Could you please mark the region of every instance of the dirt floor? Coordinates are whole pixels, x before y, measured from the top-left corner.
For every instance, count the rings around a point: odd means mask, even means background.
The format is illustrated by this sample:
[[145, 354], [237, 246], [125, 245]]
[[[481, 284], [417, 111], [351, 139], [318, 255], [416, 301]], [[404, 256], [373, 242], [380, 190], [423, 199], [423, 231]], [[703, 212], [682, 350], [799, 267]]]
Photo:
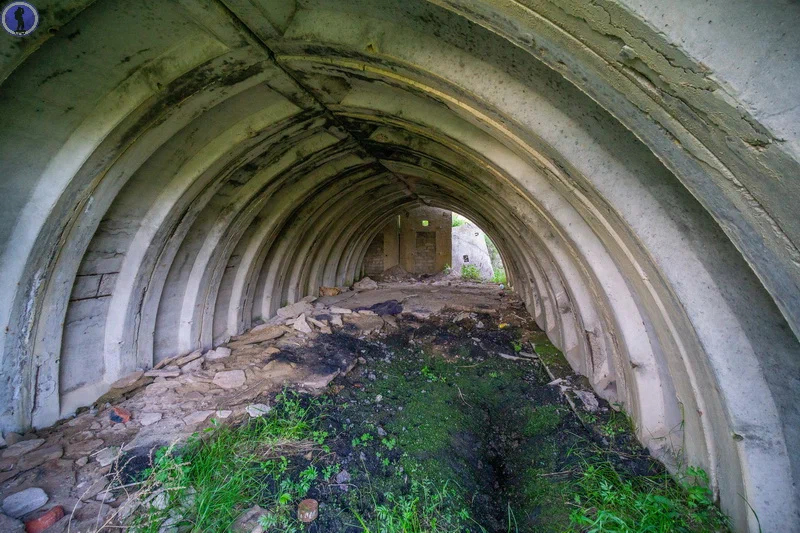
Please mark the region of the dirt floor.
[[[60, 505], [67, 515], [46, 531], [134, 530], [159, 532], [204, 531], [392, 532], [397, 531], [568, 531], [576, 521], [575, 484], [585, 470], [588, 458], [600, 456], [619, 479], [663, 474], [663, 468], [637, 444], [626, 417], [601, 400], [577, 401], [573, 391], [582, 386], [513, 293], [496, 285], [435, 278], [425, 283], [392, 282], [370, 289], [305, 300], [281, 310], [275, 318], [215, 350], [162, 362], [155, 373], [133, 373], [92, 408], [50, 429], [24, 435], [2, 452], [0, 498], [39, 488], [46, 494], [45, 503], [14, 519], [1, 514], [3, 530], [21, 530], [22, 523]], [[302, 501], [314, 500], [314, 519], [308, 523], [298, 522]], [[231, 494], [223, 498], [215, 483], [225, 485]]]

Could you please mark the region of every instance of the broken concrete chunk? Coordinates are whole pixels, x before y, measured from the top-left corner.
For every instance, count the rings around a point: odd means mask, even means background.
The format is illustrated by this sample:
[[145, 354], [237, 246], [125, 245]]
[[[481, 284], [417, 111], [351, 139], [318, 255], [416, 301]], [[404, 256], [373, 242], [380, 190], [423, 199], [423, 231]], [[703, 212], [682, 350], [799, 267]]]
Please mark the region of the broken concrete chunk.
[[11, 495], [5, 498], [2, 503], [3, 512], [7, 515], [13, 518], [20, 518], [25, 515], [40, 508], [46, 504], [49, 499], [46, 493], [41, 488], [36, 487], [29, 488]]
[[5, 435], [5, 440], [7, 445], [10, 446], [24, 440], [22, 436], [18, 433], [12, 432], [7, 432]]
[[364, 277], [358, 282], [353, 285], [353, 290], [357, 291], [370, 290], [378, 289], [378, 285], [375, 281], [368, 277]]
[[204, 362], [205, 361], [203, 357], [198, 358], [193, 360], [188, 363], [184, 364], [181, 368], [182, 373], [185, 374], [195, 372], [201, 369]]
[[232, 353], [231, 349], [221, 346], [215, 349], [210, 351], [206, 353], [205, 358], [206, 361], [213, 361], [223, 359], [229, 357]]
[[163, 416], [162, 413], [156, 412], [145, 412], [137, 415], [137, 419], [142, 426], [148, 426], [153, 424], [161, 420]]
[[301, 315], [297, 317], [293, 323], [294, 329], [303, 333], [309, 334], [312, 333], [312, 329], [307, 323], [305, 314], [301, 314]]
[[301, 387], [313, 390], [319, 390], [323, 389], [340, 374], [340, 369], [335, 369], [330, 372], [321, 374], [317, 374], [310, 376], [300, 384]]
[[191, 353], [181, 357], [175, 360], [173, 364], [182, 367], [187, 364], [201, 357], [202, 355], [202, 351], [198, 350]]
[[22, 441], [9, 446], [3, 451], [2, 456], [3, 459], [19, 457], [40, 447], [45, 441], [44, 439], [31, 439], [33, 440]]
[[66, 447], [65, 455], [67, 458], [71, 458], [85, 456], [98, 449], [105, 443], [102, 439], [90, 439], [72, 444]]
[[188, 425], [193, 425], [198, 424], [203, 422], [210, 416], [215, 412], [211, 410], [204, 410], [202, 411], [196, 411], [183, 418], [184, 423]]
[[246, 381], [246, 377], [243, 370], [233, 370], [229, 371], [217, 372], [212, 381], [217, 386], [224, 389], [232, 389], [242, 387]]
[[307, 317], [308, 322], [310, 322], [310, 323], [318, 328], [322, 328], [327, 327], [327, 321], [324, 321], [318, 320], [312, 317]]
[[181, 372], [180, 370], [155, 369], [148, 371], [144, 374], [147, 377], [151, 377], [156, 378], [160, 377], [167, 378], [174, 378], [180, 376]]
[[267, 511], [257, 505], [255, 505], [241, 515], [230, 528], [235, 533], [263, 533], [264, 530], [259, 521], [261, 517], [267, 514]]
[[251, 404], [246, 407], [245, 410], [251, 418], [258, 418], [267, 414], [271, 411], [271, 407], [265, 404], [261, 403]]
[[358, 328], [363, 334], [367, 335], [371, 333], [380, 331], [384, 325], [383, 319], [373, 314], [363, 314], [359, 313], [345, 316], [344, 319], [348, 324], [351, 324]]
[[313, 307], [310, 303], [301, 300], [301, 301], [286, 306], [278, 310], [276, 314], [281, 319], [293, 319], [304, 313], [309, 314], [313, 311]]
[[63, 448], [59, 445], [52, 445], [54, 446], [43, 447], [27, 454], [22, 457], [17, 464], [20, 471], [26, 471], [41, 465], [49, 461], [60, 458], [63, 454]]
[[119, 447], [115, 446], [107, 447], [101, 450], [95, 454], [95, 458], [102, 468], [114, 463], [119, 453]]
[[593, 392], [580, 390], [573, 390], [574, 393], [581, 401], [585, 410], [588, 412], [593, 412], [597, 411], [599, 407], [599, 403], [597, 398]]

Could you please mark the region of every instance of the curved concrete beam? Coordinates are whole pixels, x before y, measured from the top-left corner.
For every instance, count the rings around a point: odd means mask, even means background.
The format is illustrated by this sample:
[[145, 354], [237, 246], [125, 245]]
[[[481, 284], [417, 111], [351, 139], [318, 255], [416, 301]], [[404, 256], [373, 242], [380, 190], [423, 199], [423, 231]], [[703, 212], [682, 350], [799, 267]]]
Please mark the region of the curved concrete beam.
[[800, 251], [800, 180], [799, 38], [796, 32], [761, 30], [800, 21], [800, 7], [785, 3], [575, 0], [555, 3], [524, 0], [337, 0], [290, 0], [291, 6], [261, 0], [150, 2], [48, 0], [42, 4], [42, 27], [0, 54], [1, 137], [0, 268], [6, 281], [0, 288], [0, 427], [5, 430], [48, 425], [99, 397], [118, 376], [176, 353], [210, 347], [325, 285], [349, 284], [359, 273], [368, 245], [388, 220], [407, 208], [426, 204], [462, 212], [481, 225], [499, 246], [512, 284], [540, 325], [604, 398], [620, 403], [635, 421], [639, 438], [668, 465], [701, 465], [738, 531], [757, 531], [756, 511], [764, 530], [798, 531], [800, 512]]

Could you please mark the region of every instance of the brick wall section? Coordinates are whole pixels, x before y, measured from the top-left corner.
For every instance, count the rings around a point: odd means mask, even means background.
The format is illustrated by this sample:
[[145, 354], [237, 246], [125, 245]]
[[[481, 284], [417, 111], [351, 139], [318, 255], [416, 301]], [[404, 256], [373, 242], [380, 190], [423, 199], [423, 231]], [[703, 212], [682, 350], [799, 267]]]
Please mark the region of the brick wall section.
[[384, 236], [382, 231], [373, 240], [368, 248], [364, 258], [363, 270], [365, 275], [373, 278], [381, 274], [385, 270], [384, 265]]

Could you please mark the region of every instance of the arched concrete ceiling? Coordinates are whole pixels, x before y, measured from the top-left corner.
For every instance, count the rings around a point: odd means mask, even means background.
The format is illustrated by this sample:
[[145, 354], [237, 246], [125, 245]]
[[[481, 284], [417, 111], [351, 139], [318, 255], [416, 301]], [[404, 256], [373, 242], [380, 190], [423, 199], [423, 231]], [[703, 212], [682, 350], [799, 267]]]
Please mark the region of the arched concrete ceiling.
[[2, 244], [0, 427], [8, 430], [48, 425], [96, 399], [119, 376], [180, 352], [213, 346], [322, 286], [348, 284], [357, 278], [368, 243], [398, 212], [423, 204], [457, 210], [480, 224], [500, 247], [514, 285], [543, 329], [601, 395], [630, 412], [641, 441], [670, 466], [701, 465], [739, 531], [758, 531], [754, 508], [764, 531], [798, 531], [800, 491], [800, 344], [800, 178], [800, 6], [793, 2], [548, 0], [178, 0], [42, 0], [40, 29], [28, 38], [1, 40], [0, 240]]

